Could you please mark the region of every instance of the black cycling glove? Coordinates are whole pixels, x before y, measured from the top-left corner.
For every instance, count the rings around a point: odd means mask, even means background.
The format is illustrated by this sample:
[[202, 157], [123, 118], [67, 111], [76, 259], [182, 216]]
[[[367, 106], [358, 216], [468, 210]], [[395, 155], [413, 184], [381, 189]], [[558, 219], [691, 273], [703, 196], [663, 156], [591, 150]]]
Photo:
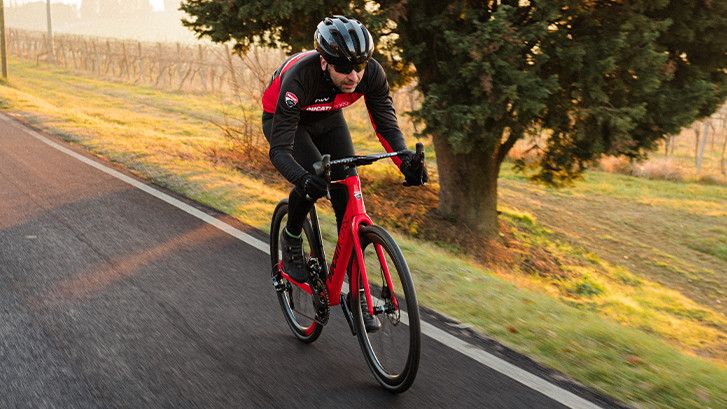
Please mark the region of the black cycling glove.
[[327, 195], [328, 191], [328, 184], [324, 178], [308, 173], [299, 179], [296, 184], [296, 188], [301, 195], [308, 201], [314, 201]]
[[403, 154], [399, 155], [399, 157], [402, 161], [400, 169], [405, 178], [404, 186], [420, 186], [428, 182], [428, 173], [424, 162], [418, 158], [415, 152], [411, 151], [407, 151]]

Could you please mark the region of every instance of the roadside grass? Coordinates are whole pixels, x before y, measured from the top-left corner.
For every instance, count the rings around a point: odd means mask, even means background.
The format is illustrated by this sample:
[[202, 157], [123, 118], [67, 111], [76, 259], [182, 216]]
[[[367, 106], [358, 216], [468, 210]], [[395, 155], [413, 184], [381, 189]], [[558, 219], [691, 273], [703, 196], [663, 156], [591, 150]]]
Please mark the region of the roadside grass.
[[[505, 165], [500, 182], [501, 211], [507, 243], [512, 244], [505, 263], [490, 262], [452, 242], [417, 240], [426, 230], [423, 220], [431, 209], [411, 201], [401, 205], [417, 217], [391, 211], [394, 206], [375, 198], [399, 176], [384, 164], [362, 170], [368, 203], [377, 209], [374, 218], [393, 228], [414, 275], [421, 304], [436, 309], [577, 380], [638, 407], [680, 408], [727, 407], [727, 361], [724, 299], [725, 281], [725, 187], [642, 180], [625, 176], [593, 172], [573, 187], [557, 190], [530, 184]], [[212, 96], [171, 93], [80, 77], [66, 71], [39, 68], [29, 63], [12, 63], [10, 85], [0, 87], [0, 106], [4, 111], [127, 168], [142, 177], [233, 216], [266, 232], [274, 205], [287, 194], [285, 184], [264, 174], [242, 172], [218, 157], [218, 152], [235, 148], [211, 122], [223, 123], [225, 115], [240, 115], [242, 109]], [[348, 112], [357, 144], [364, 151], [380, 151], [360, 106]], [[336, 234], [331, 212], [323, 210], [322, 217], [329, 252]], [[254, 104], [242, 108], [255, 119], [260, 115]], [[421, 194], [432, 196], [436, 182]]]
[[528, 211], [542, 224], [553, 230], [558, 237], [591, 250], [609, 263], [629, 270], [641, 278], [652, 280], [666, 287], [676, 290], [704, 307], [710, 308], [724, 317], [727, 311], [724, 299], [727, 288], [727, 263], [724, 254], [727, 243], [727, 186], [649, 180], [600, 172], [588, 172], [583, 181], [558, 191], [540, 186], [522, 183], [521, 176], [514, 174], [509, 167], [504, 167], [500, 185], [501, 200]]
[[634, 274], [628, 266], [613, 264], [580, 246], [558, 238], [556, 234], [529, 220], [524, 221], [516, 215], [506, 212], [504, 217], [510, 220], [516, 237], [527, 249], [534, 248], [534, 253], [546, 252], [561, 263], [559, 270], [535, 267], [507, 273], [518, 274], [517, 280], [530, 288], [541, 288], [546, 292], [582, 309], [597, 311], [601, 315], [632, 328], [638, 328], [657, 335], [694, 353], [718, 359], [723, 362], [727, 354], [727, 321], [722, 314], [699, 304], [680, 293], [645, 277]]

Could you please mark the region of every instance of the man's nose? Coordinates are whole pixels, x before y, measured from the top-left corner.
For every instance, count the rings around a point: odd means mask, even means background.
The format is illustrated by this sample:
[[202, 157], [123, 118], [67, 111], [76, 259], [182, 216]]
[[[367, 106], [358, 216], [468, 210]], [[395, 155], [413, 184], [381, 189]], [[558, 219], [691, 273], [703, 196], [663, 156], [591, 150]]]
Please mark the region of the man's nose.
[[358, 80], [358, 73], [354, 70], [348, 74], [347, 79], [348, 79], [353, 82], [357, 82]]

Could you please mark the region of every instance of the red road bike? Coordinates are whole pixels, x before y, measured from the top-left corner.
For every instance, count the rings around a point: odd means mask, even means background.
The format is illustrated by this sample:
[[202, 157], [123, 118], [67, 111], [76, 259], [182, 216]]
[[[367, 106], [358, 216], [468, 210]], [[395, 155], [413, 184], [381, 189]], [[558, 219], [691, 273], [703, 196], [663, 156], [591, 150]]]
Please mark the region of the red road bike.
[[[331, 183], [345, 186], [348, 192], [347, 206], [330, 267], [327, 264], [315, 205], [304, 223], [304, 252], [311, 279], [310, 284], [296, 282], [283, 271], [280, 249], [280, 239], [287, 221], [288, 207], [287, 199], [278, 203], [272, 218], [270, 245], [273, 283], [286, 320], [294, 335], [303, 342], [310, 343], [317, 339], [328, 320], [330, 306], [340, 305], [351, 330], [357, 337], [367, 363], [378, 382], [389, 391], [400, 392], [407, 390], [416, 378], [420, 355], [420, 321], [415, 291], [408, 267], [400, 249], [392, 237], [382, 228], [375, 225], [365, 211], [359, 176], [351, 176], [342, 180], [330, 182], [330, 166], [356, 167], [368, 165], [379, 160], [400, 155], [404, 152], [395, 152], [363, 156], [355, 156], [331, 161], [328, 155], [314, 165], [317, 174], [324, 177]], [[378, 317], [382, 325], [378, 330], [367, 332], [365, 325], [365, 314]], [[419, 143], [416, 148], [416, 160], [424, 161], [423, 145]], [[348, 295], [344, 294], [344, 285], [348, 283]]]

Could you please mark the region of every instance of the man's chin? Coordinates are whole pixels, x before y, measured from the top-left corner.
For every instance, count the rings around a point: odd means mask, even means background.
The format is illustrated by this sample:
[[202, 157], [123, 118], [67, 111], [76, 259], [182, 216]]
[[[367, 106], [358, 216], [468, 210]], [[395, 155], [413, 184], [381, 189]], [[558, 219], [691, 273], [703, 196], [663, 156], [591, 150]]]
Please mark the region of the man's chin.
[[355, 91], [356, 87], [355, 85], [350, 87], [342, 86], [338, 88], [344, 93], [352, 93]]

